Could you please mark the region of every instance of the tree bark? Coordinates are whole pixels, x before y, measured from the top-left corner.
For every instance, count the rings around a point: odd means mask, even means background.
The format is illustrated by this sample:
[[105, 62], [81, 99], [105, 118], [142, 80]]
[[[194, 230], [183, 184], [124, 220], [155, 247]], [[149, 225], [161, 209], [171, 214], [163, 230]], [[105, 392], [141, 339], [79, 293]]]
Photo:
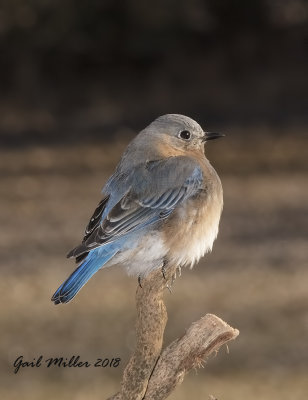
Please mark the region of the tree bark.
[[183, 337], [174, 341], [162, 352], [163, 335], [167, 321], [167, 312], [163, 300], [164, 289], [170, 285], [176, 272], [176, 268], [168, 266], [163, 276], [161, 269], [154, 271], [145, 278], [137, 288], [136, 297], [137, 316], [136, 329], [136, 348], [124, 372], [120, 392], [109, 398], [108, 400], [161, 400], [166, 399], [173, 389], [182, 382], [187, 372], [191, 369], [202, 365], [202, 363], [212, 352], [216, 351], [224, 344], [238, 336], [239, 331], [231, 327], [215, 315], [207, 314], [199, 320], [191, 325]]

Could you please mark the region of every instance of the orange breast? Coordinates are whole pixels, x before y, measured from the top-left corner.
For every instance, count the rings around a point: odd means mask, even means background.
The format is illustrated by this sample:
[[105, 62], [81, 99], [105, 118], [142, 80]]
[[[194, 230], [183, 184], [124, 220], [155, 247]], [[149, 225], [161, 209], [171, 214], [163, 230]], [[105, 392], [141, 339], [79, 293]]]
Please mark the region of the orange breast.
[[164, 226], [164, 238], [166, 246], [169, 251], [167, 257], [171, 262], [181, 265], [194, 264], [207, 252], [211, 250], [218, 233], [219, 222], [222, 209], [222, 197], [218, 191], [213, 193], [203, 193], [196, 198], [193, 198], [187, 201], [182, 205], [178, 207]]

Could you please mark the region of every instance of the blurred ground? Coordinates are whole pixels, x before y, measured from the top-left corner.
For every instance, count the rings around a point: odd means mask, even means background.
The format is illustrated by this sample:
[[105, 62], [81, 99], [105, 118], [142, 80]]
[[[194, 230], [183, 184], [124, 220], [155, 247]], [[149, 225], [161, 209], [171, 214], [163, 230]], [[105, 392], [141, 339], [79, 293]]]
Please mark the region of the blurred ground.
[[[190, 373], [182, 385], [170, 398], [180, 400], [190, 398], [207, 399], [211, 393], [220, 400], [226, 399], [301, 400], [308, 396], [308, 349], [306, 341], [308, 334], [308, 280], [307, 257], [308, 214], [307, 157], [308, 139], [304, 129], [250, 132], [248, 141], [246, 132], [230, 127], [226, 139], [207, 145], [207, 154], [222, 178], [225, 202], [219, 236], [212, 254], [205, 257], [193, 271], [185, 270], [175, 284], [173, 294], [165, 294], [169, 317], [165, 339], [166, 344], [183, 333], [192, 322], [207, 312], [216, 314], [240, 330], [240, 337], [230, 346], [230, 355], [224, 348], [200, 370]], [[73, 262], [65, 259], [65, 253], [78, 243], [90, 215], [100, 198], [100, 189], [116, 164], [128, 140], [118, 140], [116, 134], [112, 141], [78, 144], [18, 147], [1, 150], [0, 157], [1, 185], [0, 232], [2, 275], [0, 286], [2, 301], [0, 305], [1, 333], [0, 397], [9, 400], [22, 398], [26, 400], [61, 398], [66, 399], [105, 398], [118, 390], [123, 369], [134, 346], [134, 327], [135, 317], [134, 298], [136, 279], [128, 278], [120, 268], [100, 271], [70, 304], [56, 307], [49, 301], [52, 293], [74, 268]], [[82, 360], [94, 360], [98, 357], [122, 357], [121, 365], [118, 369], [26, 368], [14, 376], [12, 364], [19, 354], [29, 361], [41, 354], [47, 357], [80, 355]]]

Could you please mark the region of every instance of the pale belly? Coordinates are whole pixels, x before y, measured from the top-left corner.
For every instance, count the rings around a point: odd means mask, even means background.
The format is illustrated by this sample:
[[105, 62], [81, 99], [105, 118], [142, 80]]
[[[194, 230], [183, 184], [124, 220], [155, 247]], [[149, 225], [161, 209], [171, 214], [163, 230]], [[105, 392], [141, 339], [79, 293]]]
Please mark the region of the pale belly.
[[140, 237], [136, 238], [136, 242], [128, 244], [128, 248], [122, 251], [115, 256], [109, 264], [109, 265], [118, 264], [122, 264], [125, 268], [129, 276], [130, 275], [144, 277], [153, 270], [157, 268], [162, 267], [164, 259], [167, 253], [167, 248], [163, 240], [162, 234], [159, 232], [154, 230], [146, 233]]

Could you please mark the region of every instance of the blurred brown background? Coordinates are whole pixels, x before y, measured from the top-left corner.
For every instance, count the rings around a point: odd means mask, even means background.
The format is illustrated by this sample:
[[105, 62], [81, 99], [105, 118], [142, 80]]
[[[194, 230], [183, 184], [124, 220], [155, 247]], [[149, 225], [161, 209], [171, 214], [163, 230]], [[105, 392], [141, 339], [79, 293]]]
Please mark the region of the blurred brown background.
[[[240, 330], [240, 336], [230, 347], [230, 354], [223, 350], [202, 369], [191, 373], [170, 399], [208, 398], [211, 393], [220, 400], [257, 399], [273, 400], [306, 399], [308, 390], [308, 272], [307, 268], [308, 200], [307, 174], [308, 166], [307, 107], [308, 71], [307, 40], [308, 5], [306, 0], [159, 1], [154, 4], [132, 1], [31, 0], [1, 0], [0, 5], [0, 169], [1, 173], [0, 200], [1, 292], [0, 397], [4, 399], [102, 399], [118, 390], [123, 369], [134, 346], [135, 294], [136, 281], [117, 268], [99, 272], [70, 304], [56, 307], [49, 301], [52, 293], [74, 268], [73, 262], [65, 260], [65, 254], [80, 241], [85, 226], [100, 197], [100, 189], [114, 168], [129, 139], [160, 114], [183, 113], [195, 119], [208, 129], [227, 133], [226, 139], [207, 145], [207, 154], [223, 180], [225, 204], [219, 236], [213, 251], [192, 271], [184, 270], [181, 278], [176, 281], [172, 295], [165, 295], [169, 314], [165, 343], [179, 337], [192, 322], [207, 312], [215, 313]], [[80, 355], [82, 360], [94, 361], [98, 357], [122, 357], [120, 368], [26, 368], [13, 375], [13, 361], [21, 354], [29, 361], [41, 355], [48, 357]]]

